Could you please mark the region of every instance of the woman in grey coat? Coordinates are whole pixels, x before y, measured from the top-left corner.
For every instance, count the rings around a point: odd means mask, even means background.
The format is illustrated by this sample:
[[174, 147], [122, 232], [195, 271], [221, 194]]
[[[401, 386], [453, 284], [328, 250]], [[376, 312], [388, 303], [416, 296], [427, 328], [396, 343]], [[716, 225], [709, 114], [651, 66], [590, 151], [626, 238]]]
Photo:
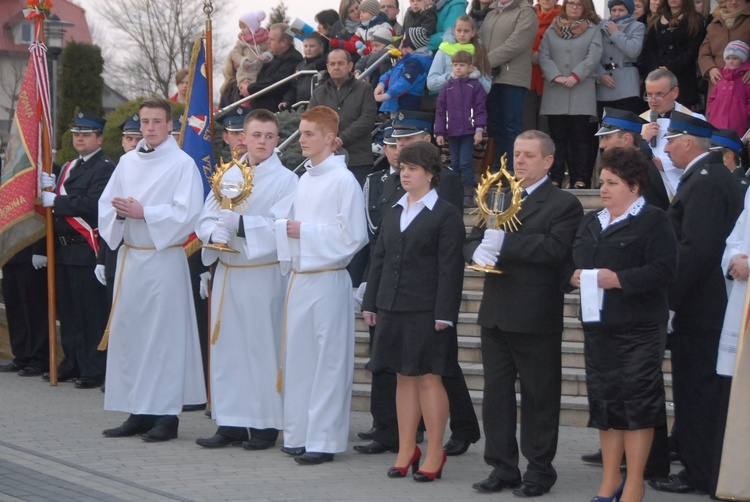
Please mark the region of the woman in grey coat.
[[602, 21], [599, 27], [603, 36], [601, 64], [597, 69], [597, 87], [598, 117], [605, 106], [640, 114], [644, 109], [644, 103], [640, 96], [640, 87], [637, 60], [642, 50], [645, 33], [645, 26], [637, 21], [633, 13], [635, 5], [633, 0], [609, 0], [610, 18]]
[[554, 163], [550, 171], [550, 178], [559, 187], [563, 181], [566, 163], [570, 174], [570, 185], [576, 188], [589, 188], [593, 167], [590, 153], [596, 127], [595, 121], [597, 116], [596, 91], [597, 70], [600, 65], [602, 50], [602, 35], [597, 26], [600, 20], [594, 10], [590, 0], [564, 0], [560, 14], [544, 34], [539, 50], [539, 63], [545, 80], [540, 113], [548, 116], [550, 132], [556, 148]]

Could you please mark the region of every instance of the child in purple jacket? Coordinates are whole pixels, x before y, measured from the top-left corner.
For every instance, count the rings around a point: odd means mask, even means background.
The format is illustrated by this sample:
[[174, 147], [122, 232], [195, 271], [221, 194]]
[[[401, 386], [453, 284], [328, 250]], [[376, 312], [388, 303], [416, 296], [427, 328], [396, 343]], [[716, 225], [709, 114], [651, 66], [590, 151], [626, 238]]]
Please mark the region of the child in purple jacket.
[[438, 145], [443, 146], [447, 137], [453, 171], [461, 174], [464, 191], [464, 207], [470, 207], [474, 205], [473, 197], [474, 181], [473, 154], [474, 146], [482, 141], [482, 132], [487, 122], [486, 101], [487, 93], [477, 78], [470, 78], [469, 74], [475, 69], [472, 63], [472, 55], [465, 51], [458, 51], [452, 57], [452, 77], [441, 89], [438, 97], [434, 131]]

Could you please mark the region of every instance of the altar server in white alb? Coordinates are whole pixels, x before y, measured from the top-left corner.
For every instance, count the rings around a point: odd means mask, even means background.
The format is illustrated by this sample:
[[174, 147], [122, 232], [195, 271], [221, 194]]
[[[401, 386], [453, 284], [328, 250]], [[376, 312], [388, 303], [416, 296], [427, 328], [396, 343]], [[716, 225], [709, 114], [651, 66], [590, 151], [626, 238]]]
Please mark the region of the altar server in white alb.
[[132, 413], [120, 427], [102, 431], [105, 437], [121, 437], [141, 434], [145, 441], [165, 441], [177, 437], [178, 417], [183, 405], [206, 403], [206, 396], [187, 258], [182, 245], [195, 227], [203, 205], [202, 179], [194, 161], [180, 149], [170, 134], [172, 127], [170, 104], [159, 97], [140, 103], [141, 130], [144, 136], [136, 149], [123, 156], [99, 200], [99, 232], [112, 250], [124, 241], [119, 251], [112, 312], [102, 345], [109, 339], [104, 410]]
[[213, 448], [242, 443], [246, 449], [259, 450], [273, 446], [283, 425], [282, 398], [276, 389], [284, 306], [289, 268], [282, 272], [276, 252], [275, 219], [287, 217], [291, 209], [298, 180], [295, 174], [282, 165], [274, 150], [278, 143], [278, 120], [274, 114], [264, 109], [251, 111], [244, 120], [244, 142], [248, 152], [239, 160], [252, 166], [252, 191], [248, 198], [233, 210], [222, 209], [213, 192], [209, 194], [196, 229], [197, 236], [205, 242], [225, 243], [240, 253], [220, 252], [206, 248], [202, 251], [204, 264], [209, 265], [217, 262], [211, 297], [211, 365], [212, 413], [219, 427], [214, 436], [195, 440], [200, 446]]
[[291, 260], [292, 270], [285, 306], [285, 331], [282, 337], [282, 352], [284, 389], [284, 452], [294, 456], [298, 464], [318, 464], [332, 460], [335, 453], [345, 451], [347, 446], [354, 360], [354, 314], [351, 282], [346, 267], [356, 252], [368, 242], [363, 196], [360, 186], [345, 164], [344, 157], [332, 154], [338, 131], [338, 114], [328, 107], [317, 106], [302, 113], [299, 129], [302, 152], [309, 160], [305, 163], [306, 173], [301, 177], [289, 220], [276, 221], [279, 260]]

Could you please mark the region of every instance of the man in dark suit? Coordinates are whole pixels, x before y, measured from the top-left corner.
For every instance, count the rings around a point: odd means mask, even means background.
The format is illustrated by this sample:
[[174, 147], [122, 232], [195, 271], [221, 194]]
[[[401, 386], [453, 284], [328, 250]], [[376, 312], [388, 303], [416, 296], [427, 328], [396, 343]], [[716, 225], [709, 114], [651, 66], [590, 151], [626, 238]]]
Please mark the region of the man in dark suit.
[[697, 490], [707, 494], [711, 491], [719, 422], [720, 379], [716, 373], [718, 346], [727, 300], [727, 294], [721, 264], [725, 241], [742, 209], [742, 197], [739, 185], [723, 163], [719, 152], [709, 152], [713, 130], [711, 124], [693, 116], [675, 111], [671, 114], [665, 149], [675, 167], [683, 171], [675, 196], [668, 210], [679, 244], [677, 279], [669, 289], [669, 307], [674, 313], [674, 331], [669, 340], [672, 366], [675, 415], [679, 424], [678, 447], [685, 469], [663, 481], [648, 481], [656, 490], [679, 493]]
[[744, 195], [750, 185], [750, 181], [746, 175], [745, 168], [742, 164], [741, 157], [743, 146], [741, 141], [737, 132], [731, 129], [717, 129], [713, 131], [711, 139], [712, 145], [710, 150], [721, 152], [723, 164], [733, 173]]
[[54, 216], [57, 309], [61, 327], [61, 339], [64, 357], [58, 368], [59, 381], [75, 380], [75, 387], [81, 389], [99, 387], [103, 382], [107, 354], [97, 349], [107, 323], [108, 310], [106, 289], [95, 277], [96, 259], [99, 247], [97, 227], [98, 223], [98, 200], [115, 167], [101, 149], [105, 119], [81, 111], [74, 119], [72, 125], [73, 145], [79, 156], [62, 167], [59, 179], [42, 173], [42, 188], [55, 187], [53, 192], [42, 192], [43, 207], [52, 207]]
[[[239, 83], [242, 96], [252, 95], [295, 73], [297, 64], [304, 61], [303, 57], [300, 52], [295, 49], [293, 36], [288, 33], [289, 25], [282, 23], [277, 23], [269, 26], [268, 45], [268, 51], [274, 58], [263, 62], [255, 82], [248, 85], [242, 82]], [[285, 94], [293, 84], [289, 82], [271, 90], [265, 94], [256, 98], [251, 101], [251, 108], [256, 109], [262, 108], [273, 112], [277, 112]]]
[[[366, 179], [364, 189], [369, 235], [372, 248], [375, 242], [383, 214], [396, 203], [405, 192], [400, 182], [398, 167], [398, 151], [408, 144], [418, 141], [429, 141], [433, 115], [420, 112], [401, 112], [401, 117], [394, 122], [394, 128], [385, 130], [384, 147], [389, 164], [389, 168], [370, 174]], [[396, 379], [393, 373], [374, 373], [371, 387], [371, 412], [373, 416], [373, 427], [368, 431], [359, 433], [359, 438], [373, 440], [369, 444], [355, 446], [354, 450], [360, 453], [375, 454], [398, 449], [398, 433], [396, 421], [395, 399]], [[476, 442], [480, 437], [479, 425], [463, 375], [458, 367], [458, 376], [450, 378], [444, 377], [443, 382], [449, 399], [451, 436], [444, 446], [447, 455], [453, 456], [465, 453], [471, 444]], [[440, 197], [462, 209], [463, 193], [460, 177], [449, 168], [443, 167], [438, 192]]]
[[[547, 176], [554, 159], [554, 145], [549, 135], [531, 129], [519, 135], [514, 144], [514, 169], [526, 193], [517, 216], [521, 223], [519, 230], [514, 232], [474, 227], [464, 246], [465, 260], [481, 265], [489, 265], [502, 270], [502, 274], [486, 274], [478, 321], [481, 327], [482, 357], [485, 377], [483, 416], [485, 439], [485, 462], [494, 467], [488, 478], [474, 484], [473, 488], [483, 492], [497, 492], [507, 487], [518, 487], [512, 492], [519, 496], [539, 496], [549, 491], [558, 476], [552, 464], [557, 448], [561, 387], [561, 342], [563, 326], [563, 294], [560, 286], [562, 269], [570, 256], [572, 243], [583, 213], [581, 204], [576, 197], [553, 186]], [[516, 408], [515, 385], [516, 375], [521, 381], [521, 451], [529, 462], [525, 472], [521, 476], [516, 438]]]

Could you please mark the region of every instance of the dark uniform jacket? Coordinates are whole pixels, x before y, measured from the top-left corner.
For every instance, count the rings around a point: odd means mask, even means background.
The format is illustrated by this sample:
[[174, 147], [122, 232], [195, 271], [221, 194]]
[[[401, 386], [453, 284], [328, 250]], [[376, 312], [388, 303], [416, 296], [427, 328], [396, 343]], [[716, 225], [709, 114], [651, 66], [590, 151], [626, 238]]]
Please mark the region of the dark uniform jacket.
[[96, 266], [96, 256], [92, 248], [85, 241], [67, 245], [61, 245], [60, 238], [72, 237], [77, 240], [81, 235], [64, 218], [69, 216], [82, 218], [93, 229], [98, 228], [98, 201], [116, 165], [100, 150], [81, 165], [76, 166], [66, 177], [63, 181], [67, 195], [59, 195], [55, 198], [53, 207], [55, 236], [56, 240], [55, 259], [57, 263], [68, 265]]
[[726, 287], [721, 267], [721, 261], [727, 237], [733, 229], [736, 220], [742, 210], [743, 202], [740, 186], [723, 163], [720, 152], [712, 152], [701, 159], [684, 173], [678, 190], [668, 210], [669, 216], [679, 243], [678, 275], [669, 291], [669, 307], [676, 312], [675, 323], [689, 322], [693, 329], [721, 329], [727, 299]]
[[[483, 297], [478, 316], [478, 325], [487, 328], [496, 327], [503, 331], [514, 333], [560, 333], [563, 328], [563, 308], [564, 296], [560, 282], [571, 254], [571, 247], [583, 214], [582, 205], [575, 196], [553, 186], [549, 181], [536, 188], [523, 202], [518, 217], [522, 223], [518, 231], [506, 233], [496, 268], [503, 270], [504, 274], [486, 274]], [[484, 236], [484, 227], [473, 227], [464, 247], [464, 258], [469, 262]]]
[[643, 195], [647, 203], [666, 211], [669, 205], [669, 197], [660, 173], [653, 161], [653, 153], [648, 143], [642, 140], [639, 150], [645, 155], [648, 160], [649, 165], [648, 170], [648, 180]]
[[677, 273], [677, 242], [669, 219], [664, 211], [646, 204], [639, 213], [602, 230], [596, 211], [587, 212], [578, 230], [572, 249], [572, 263], [563, 278], [570, 290], [569, 281], [574, 269], [609, 269], [616, 272], [622, 288], [605, 289], [601, 323], [667, 322], [668, 317], [667, 290]]

